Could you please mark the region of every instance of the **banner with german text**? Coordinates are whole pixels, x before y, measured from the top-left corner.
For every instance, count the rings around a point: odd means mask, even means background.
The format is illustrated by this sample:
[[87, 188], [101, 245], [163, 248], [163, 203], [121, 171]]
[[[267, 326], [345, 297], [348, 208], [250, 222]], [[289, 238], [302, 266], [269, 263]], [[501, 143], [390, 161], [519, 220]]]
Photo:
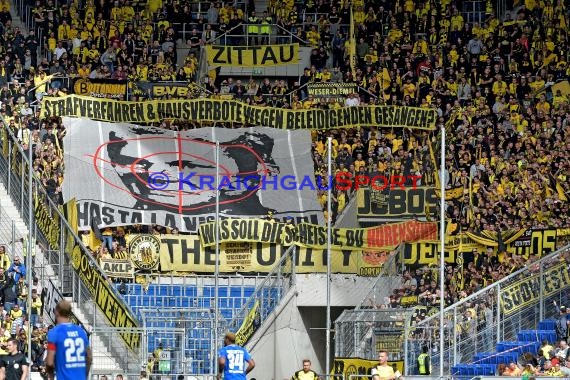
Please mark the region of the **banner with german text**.
[[183, 120], [191, 120], [196, 123], [207, 122], [220, 122], [244, 124], [248, 126], [256, 126], [295, 130], [303, 129], [314, 130], [354, 127], [399, 127], [423, 130], [435, 130], [436, 113], [434, 109], [385, 105], [347, 107], [331, 109], [308, 109], [290, 110], [282, 108], [253, 106], [238, 100], [203, 99], [154, 100], [139, 102], [119, 101], [71, 95], [63, 97], [42, 97], [41, 118], [56, 116], [67, 116], [116, 123], [160, 123], [166, 119]]
[[[309, 131], [286, 131], [269, 128], [230, 129], [224, 128], [204, 128], [185, 131], [175, 131], [129, 124], [113, 124], [73, 118], [62, 118], [67, 131], [64, 139], [66, 176], [63, 185], [63, 197], [65, 201], [75, 198], [78, 206], [79, 230], [88, 230], [94, 218], [99, 227], [139, 224], [149, 225], [156, 224], [186, 232], [197, 233], [199, 224], [215, 218], [217, 194], [219, 196], [220, 214], [227, 217], [266, 217], [270, 214], [282, 220], [289, 217], [296, 221], [324, 222], [324, 216], [315, 191], [305, 187], [292, 191], [279, 186], [260, 186], [272, 179], [289, 177], [310, 179], [315, 184]], [[216, 142], [219, 143], [219, 171], [216, 167]]]
[[507, 286], [501, 289], [500, 298], [500, 302], [503, 315], [510, 315], [532, 304], [542, 298], [546, 299], [549, 296], [565, 289], [570, 285], [570, 274], [567, 264], [563, 263], [544, 270], [542, 281], [539, 273], [526, 277]]
[[[248, 219], [224, 219], [219, 222], [219, 232], [220, 242], [256, 242], [288, 246], [293, 245], [314, 248], [327, 248], [327, 227], [325, 226], [303, 223], [296, 225], [264, 220]], [[352, 229], [342, 228], [332, 228], [331, 245], [334, 249], [345, 250], [358, 250], [369, 249], [392, 250], [402, 243], [437, 239], [437, 222], [428, 222], [409, 221], [369, 228]], [[214, 246], [216, 242], [216, 222], [200, 224], [200, 236], [202, 245], [206, 247]]]

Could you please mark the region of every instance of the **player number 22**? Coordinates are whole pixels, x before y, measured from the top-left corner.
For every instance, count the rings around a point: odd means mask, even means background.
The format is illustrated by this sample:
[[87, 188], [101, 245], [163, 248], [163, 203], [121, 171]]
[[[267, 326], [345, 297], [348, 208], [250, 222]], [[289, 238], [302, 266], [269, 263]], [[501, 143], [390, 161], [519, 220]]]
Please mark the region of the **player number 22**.
[[66, 338], [64, 341], [66, 360], [67, 363], [82, 362], [85, 360], [84, 349], [84, 340], [78, 337], [76, 338]]

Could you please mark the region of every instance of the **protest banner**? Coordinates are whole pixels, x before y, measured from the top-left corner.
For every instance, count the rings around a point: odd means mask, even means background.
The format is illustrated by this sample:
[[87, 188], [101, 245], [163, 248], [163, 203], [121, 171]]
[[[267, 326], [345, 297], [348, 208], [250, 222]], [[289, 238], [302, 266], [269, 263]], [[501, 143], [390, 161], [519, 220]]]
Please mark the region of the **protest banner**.
[[71, 95], [63, 97], [42, 97], [41, 118], [56, 116], [66, 116], [118, 123], [146, 123], [161, 122], [165, 119], [190, 120], [197, 122], [223, 122], [295, 130], [300, 129], [319, 130], [352, 127], [401, 127], [422, 130], [435, 130], [436, 113], [434, 109], [386, 105], [347, 107], [332, 109], [312, 109], [290, 110], [281, 108], [254, 106], [235, 100], [203, 99], [154, 100], [139, 102], [119, 101]]
[[[314, 248], [327, 248], [327, 227], [305, 223], [295, 225], [265, 220], [253, 219], [222, 219], [219, 223], [219, 230], [220, 242], [239, 241], [259, 242], [270, 244], [277, 244], [286, 246], [295, 245]], [[348, 229], [344, 228], [333, 228], [331, 245], [334, 249], [351, 250], [373, 249], [388, 250], [393, 249], [403, 242], [437, 239], [437, 223], [410, 221], [369, 228]], [[216, 222], [210, 222], [200, 225], [200, 234], [202, 245], [206, 247], [215, 245], [216, 239], [215, 233], [216, 227]]]

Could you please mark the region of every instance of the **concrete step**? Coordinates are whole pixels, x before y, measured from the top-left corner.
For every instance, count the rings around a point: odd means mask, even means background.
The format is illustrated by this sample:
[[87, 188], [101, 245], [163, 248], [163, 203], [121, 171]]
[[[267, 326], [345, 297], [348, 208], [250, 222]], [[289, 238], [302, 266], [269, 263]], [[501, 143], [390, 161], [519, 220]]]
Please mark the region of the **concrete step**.
[[[115, 371], [119, 369], [119, 364], [108, 350], [106, 345], [98, 335], [95, 333], [90, 335], [92, 354], [93, 352], [93, 371], [99, 372], [102, 371]], [[77, 303], [73, 302], [72, 304], [74, 312], [78, 319], [83, 321], [87, 319]], [[92, 331], [92, 326], [86, 324], [85, 328], [89, 331]]]

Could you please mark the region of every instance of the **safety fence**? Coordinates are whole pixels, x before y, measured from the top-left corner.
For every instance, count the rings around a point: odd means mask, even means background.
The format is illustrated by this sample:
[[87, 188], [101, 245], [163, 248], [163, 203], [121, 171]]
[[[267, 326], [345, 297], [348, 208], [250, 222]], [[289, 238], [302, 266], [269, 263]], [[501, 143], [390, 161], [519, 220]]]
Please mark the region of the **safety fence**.
[[[31, 181], [28, 172], [28, 162], [29, 151], [24, 151], [10, 129], [3, 122], [0, 131], [1, 140], [0, 163], [0, 180], [5, 186], [12, 202], [31, 232], [28, 236], [15, 236], [16, 241], [33, 238], [37, 249], [33, 262], [37, 268], [43, 268], [45, 279], [49, 278], [57, 292], [52, 299], [68, 297], [74, 302], [78, 321], [88, 330], [100, 331], [99, 338], [107, 342], [117, 342], [121, 345], [126, 345], [131, 352], [135, 353], [140, 347], [140, 336], [121, 334], [122, 340], [108, 330], [111, 326], [118, 328], [137, 327], [138, 322], [129, 308], [122, 300], [101, 268], [69, 224], [63, 213], [54, 202], [56, 194], [47, 192], [42, 181], [33, 173]], [[109, 354], [116, 358], [119, 368], [126, 370], [134, 366], [138, 368], [140, 359], [130, 360], [134, 357], [111, 352]], [[30, 183], [32, 183], [32, 205], [28, 202]], [[33, 220], [28, 220], [31, 213]]]
[[367, 294], [359, 305], [353, 310], [345, 310], [335, 322], [335, 357], [356, 357], [364, 359], [375, 359], [378, 350], [384, 344], [390, 344], [384, 348], [388, 350], [392, 360], [400, 360], [404, 350], [403, 339], [406, 327], [409, 323], [413, 310], [409, 309], [396, 309], [379, 308], [382, 303], [387, 303], [385, 300], [393, 291], [401, 286], [401, 274], [403, 270], [403, 251], [398, 249], [390, 254], [385, 253], [385, 260], [376, 279]]
[[256, 329], [263, 323], [288, 292], [295, 284], [296, 280], [295, 275], [295, 269], [297, 257], [295, 247], [291, 246], [283, 255], [279, 261], [272, 270], [256, 288], [253, 294], [246, 302], [238, 313], [229, 322], [227, 328], [231, 331], [238, 332], [243, 325], [242, 331], [248, 330], [246, 337], [248, 340], [254, 334]]
[[[486, 352], [494, 352], [497, 344], [501, 342], [519, 342], [520, 332], [536, 333], [540, 322], [547, 319], [556, 319], [559, 314], [556, 305], [566, 305], [570, 300], [570, 275], [569, 271], [570, 257], [570, 246], [566, 246], [534, 262], [530, 262], [523, 268], [455, 304], [448, 307], [443, 311], [444, 327], [440, 330], [440, 313], [438, 312], [419, 322], [410, 331], [405, 342], [407, 355], [406, 362], [413, 363], [424, 347], [428, 348], [432, 354], [433, 373], [438, 373], [440, 356], [443, 355], [444, 373], [450, 373], [451, 367], [457, 364], [474, 362], [477, 353]], [[444, 333], [444, 350], [439, 349], [439, 333]], [[522, 347], [524, 351], [536, 354], [536, 347]], [[532, 340], [541, 341], [542, 337], [536, 335]]]

